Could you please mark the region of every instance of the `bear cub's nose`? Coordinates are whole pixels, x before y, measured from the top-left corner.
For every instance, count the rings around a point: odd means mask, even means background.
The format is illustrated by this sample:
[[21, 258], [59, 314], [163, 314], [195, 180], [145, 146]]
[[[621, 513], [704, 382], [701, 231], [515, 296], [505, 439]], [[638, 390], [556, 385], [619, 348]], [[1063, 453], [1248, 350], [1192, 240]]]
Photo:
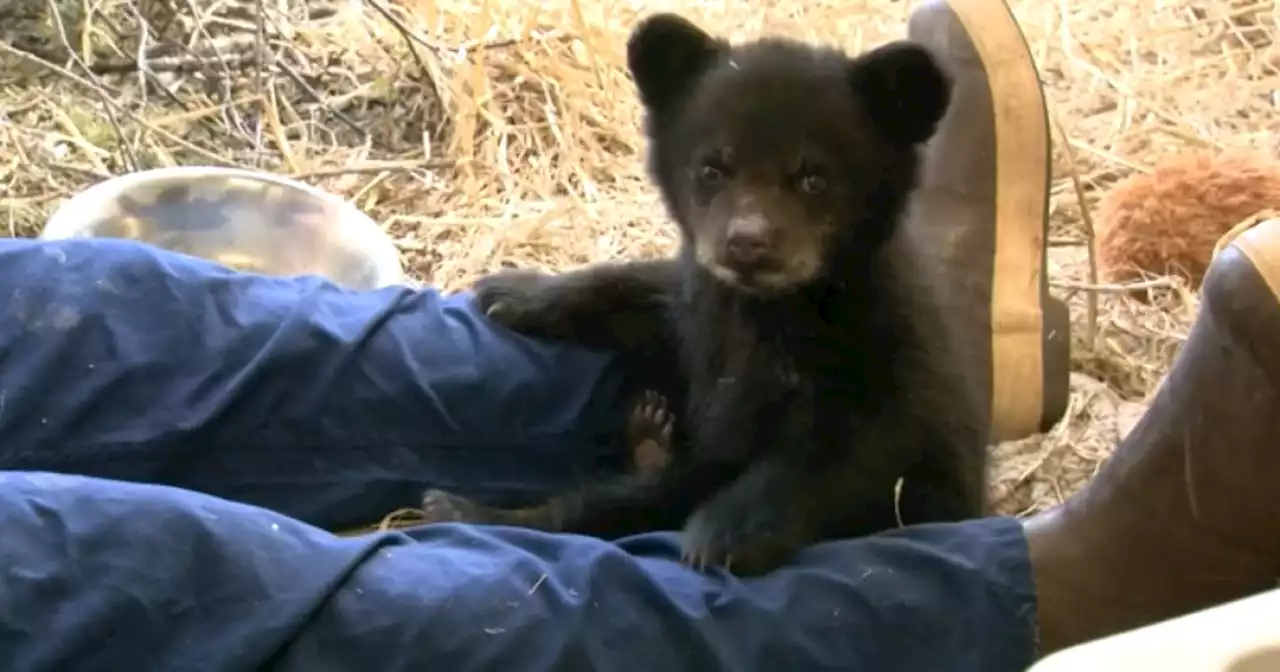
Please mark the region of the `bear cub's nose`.
[[735, 270], [751, 270], [759, 266], [766, 261], [769, 255], [769, 243], [763, 235], [751, 232], [736, 232], [731, 234], [726, 242], [727, 254], [726, 265]]

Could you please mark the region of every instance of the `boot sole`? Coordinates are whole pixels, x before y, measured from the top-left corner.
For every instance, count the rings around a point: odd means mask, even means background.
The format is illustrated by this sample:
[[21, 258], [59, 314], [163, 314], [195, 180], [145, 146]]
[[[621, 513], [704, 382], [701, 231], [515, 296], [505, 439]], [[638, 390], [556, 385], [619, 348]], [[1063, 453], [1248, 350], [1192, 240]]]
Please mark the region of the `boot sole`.
[[[1048, 430], [1064, 416], [1069, 397], [1070, 323], [1067, 305], [1049, 294], [1046, 274], [1048, 197], [1052, 171], [1048, 112], [1038, 74], [1028, 44], [1009, 7], [1001, 0], [950, 0], [934, 12], [914, 14], [908, 31], [911, 38], [946, 52], [952, 59], [972, 62], [985, 73], [995, 132], [995, 225], [990, 304], [991, 439], [995, 441], [1014, 440]], [[965, 35], [956, 35], [957, 23]], [[1027, 375], [1038, 370], [1042, 376]]]
[[1242, 233], [1229, 243], [1248, 258], [1275, 297], [1280, 301], [1280, 219], [1269, 219], [1260, 222]]

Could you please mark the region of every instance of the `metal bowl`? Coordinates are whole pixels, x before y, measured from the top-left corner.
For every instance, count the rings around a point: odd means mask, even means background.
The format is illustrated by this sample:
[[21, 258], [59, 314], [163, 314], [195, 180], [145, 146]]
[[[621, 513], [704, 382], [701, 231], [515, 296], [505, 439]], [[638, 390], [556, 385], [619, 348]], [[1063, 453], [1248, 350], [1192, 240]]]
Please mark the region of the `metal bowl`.
[[303, 183], [270, 174], [222, 167], [176, 167], [137, 172], [105, 180], [72, 197], [50, 217], [40, 237], [48, 240], [91, 237], [140, 240], [165, 249], [211, 260], [240, 271], [282, 276], [319, 275], [351, 289], [362, 290], [407, 283], [395, 245], [373, 220], [346, 200]]

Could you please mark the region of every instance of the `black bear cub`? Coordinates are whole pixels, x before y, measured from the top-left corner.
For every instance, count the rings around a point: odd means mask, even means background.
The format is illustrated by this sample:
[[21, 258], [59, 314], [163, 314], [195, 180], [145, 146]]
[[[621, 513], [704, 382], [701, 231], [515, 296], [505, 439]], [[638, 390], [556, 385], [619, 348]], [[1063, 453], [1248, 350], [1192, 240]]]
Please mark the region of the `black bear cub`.
[[513, 524], [613, 538], [650, 530], [682, 529], [683, 561], [698, 566], [721, 564], [743, 575], [769, 571], [817, 540], [868, 534], [905, 524], [960, 520], [985, 514], [986, 435], [947, 317], [928, 276], [932, 269], [902, 226], [904, 208], [916, 184], [921, 145], [931, 138], [951, 99], [951, 79], [924, 47], [900, 40], [855, 56], [792, 40], [771, 37], [733, 46], [678, 16], [660, 13], [640, 23], [628, 42], [629, 67], [645, 111], [649, 171], [682, 235], [682, 247], [674, 259], [596, 265], [561, 275], [509, 270], [481, 279], [476, 298], [493, 319], [523, 333], [621, 350], [655, 371], [678, 371], [681, 389], [671, 459], [659, 469], [640, 469], [519, 511], [488, 508], [436, 490], [423, 499], [429, 519]]

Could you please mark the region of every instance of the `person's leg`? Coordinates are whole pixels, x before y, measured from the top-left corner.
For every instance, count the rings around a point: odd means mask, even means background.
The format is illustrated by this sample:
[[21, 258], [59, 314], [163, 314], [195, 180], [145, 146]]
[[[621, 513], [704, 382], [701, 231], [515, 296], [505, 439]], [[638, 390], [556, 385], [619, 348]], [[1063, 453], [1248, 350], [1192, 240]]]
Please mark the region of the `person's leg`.
[[1200, 310], [1192, 332], [1147, 413], [1091, 483], [1064, 506], [1029, 520], [1027, 526], [1038, 592], [1041, 650], [1045, 654], [1079, 643], [1191, 612], [1275, 587], [1280, 579], [1280, 507], [1276, 503], [1276, 484], [1280, 482], [1280, 221], [1271, 220], [1243, 234], [1214, 260], [1202, 285]]
[[[1268, 486], [1280, 481], [1280, 361], [1272, 345], [1280, 335], [1280, 311], [1274, 291], [1280, 288], [1280, 232], [1271, 225], [1252, 231], [1218, 260], [1204, 286], [1201, 313], [1191, 338], [1152, 409], [1092, 484], [1064, 507], [1034, 518], [1027, 524], [1038, 595], [1041, 652], [1048, 653], [1076, 643], [1215, 604], [1275, 585], [1280, 573], [1280, 515]], [[915, 200], [914, 224], [935, 232], [961, 293], [992, 328], [974, 327], [979, 342], [992, 348], [977, 378], [991, 393], [994, 438], [1016, 438], [1060, 417], [1066, 394], [1065, 308], [1046, 295], [1043, 248], [1049, 130], [1034, 65], [1003, 0], [925, 0], [914, 10], [907, 33], [940, 53], [957, 77], [953, 106], [930, 149], [921, 196]]]
[[55, 471], [178, 486], [260, 505], [330, 529], [368, 524], [399, 507], [416, 506], [426, 487], [452, 488], [483, 498], [534, 498], [574, 482], [585, 471], [620, 466], [626, 377], [616, 357], [547, 342], [536, 342], [503, 330], [476, 313], [468, 296], [397, 288], [362, 293], [348, 292], [317, 278], [285, 279], [235, 273], [209, 262], [129, 242], [109, 240], [40, 241], [0, 239], [0, 283], [6, 296], [0, 330], [0, 469]]
[[886, 671], [1023, 670], [1039, 654], [1271, 588], [1280, 574], [1280, 509], [1274, 506], [1273, 487], [1280, 477], [1280, 221], [1246, 232], [1214, 262], [1204, 283], [1202, 312], [1155, 404], [1095, 480], [1064, 505], [1021, 524], [1009, 517], [911, 528], [867, 538], [821, 544], [803, 552], [791, 566], [759, 579], [737, 580], [717, 569], [706, 575], [678, 564], [671, 534], [644, 535], [615, 545], [592, 539], [508, 528], [438, 525], [347, 540], [269, 512], [173, 488], [39, 474], [0, 473], [0, 520], [6, 576], [0, 587], [0, 650], [15, 669], [263, 669], [274, 670], [419, 669], [431, 664], [466, 670], [758, 670], [819, 668]]
[[1025, 542], [1018, 522], [1004, 518], [910, 529], [869, 539], [829, 543], [804, 551], [793, 565], [760, 579], [741, 581], [720, 570], [704, 574], [681, 565], [674, 534], [633, 537], [617, 545], [584, 537], [448, 524], [346, 539], [268, 511], [184, 490], [66, 475], [0, 472], [0, 509], [5, 577], [0, 586], [0, 653], [7, 669], [37, 672], [76, 670], [255, 670], [290, 672], [430, 669], [507, 672], [645, 671], [734, 672], [827, 669], [891, 672], [1021, 672], [1030, 662], [1035, 609]]

